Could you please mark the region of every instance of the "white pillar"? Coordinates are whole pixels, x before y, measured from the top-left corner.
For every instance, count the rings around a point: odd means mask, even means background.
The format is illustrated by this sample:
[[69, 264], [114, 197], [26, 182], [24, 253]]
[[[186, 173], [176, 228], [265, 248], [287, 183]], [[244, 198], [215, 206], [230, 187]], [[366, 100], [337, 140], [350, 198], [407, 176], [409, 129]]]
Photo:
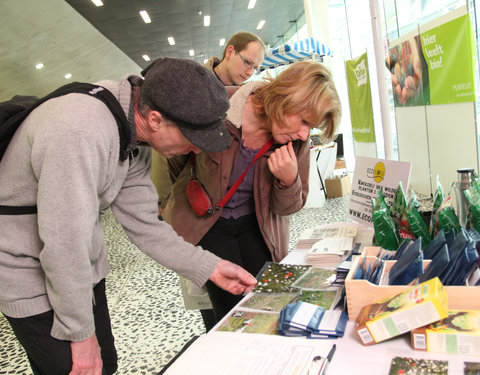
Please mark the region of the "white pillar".
[[386, 72], [385, 63], [385, 53], [383, 48], [381, 26], [378, 2], [377, 0], [370, 0], [370, 7], [373, 38], [376, 62], [377, 80], [378, 81], [379, 93], [380, 107], [383, 131], [385, 155], [385, 159], [389, 160], [393, 160], [393, 144], [388, 99], [388, 95], [386, 87], [385, 72]]
[[[309, 36], [314, 38], [327, 47], [332, 48], [330, 41], [330, 37], [328, 23], [328, 0], [304, 0], [304, 6], [307, 28]], [[324, 56], [324, 64], [332, 71], [332, 57]]]

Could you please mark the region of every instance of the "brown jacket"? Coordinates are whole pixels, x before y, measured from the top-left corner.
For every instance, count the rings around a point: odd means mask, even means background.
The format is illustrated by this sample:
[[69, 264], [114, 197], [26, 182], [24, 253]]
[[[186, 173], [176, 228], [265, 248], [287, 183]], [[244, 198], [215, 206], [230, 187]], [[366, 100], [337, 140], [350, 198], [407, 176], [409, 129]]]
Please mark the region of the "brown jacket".
[[[294, 213], [301, 209], [305, 204], [308, 192], [309, 164], [309, 142], [295, 141], [293, 145], [297, 157], [299, 173], [296, 182], [288, 188], [281, 188], [268, 168], [267, 161], [274, 148], [281, 146], [276, 144], [256, 162], [254, 181], [254, 197], [256, 214], [262, 235], [272, 255], [273, 260], [277, 262], [282, 260], [288, 252], [289, 226], [289, 215]], [[226, 123], [232, 137], [230, 145], [226, 150], [216, 153], [202, 152], [195, 157], [195, 175], [204, 186], [214, 204], [218, 203], [225, 194], [234, 162], [240, 147], [241, 135], [241, 115], [246, 97], [251, 90], [260, 83], [256, 82], [250, 84], [246, 84], [231, 98], [231, 107], [228, 113]], [[221, 215], [221, 211], [215, 211], [211, 216], [197, 217], [191, 208], [186, 198], [185, 190], [190, 177], [190, 167], [186, 156], [169, 159], [170, 173], [174, 182], [171, 193], [164, 212], [164, 219], [187, 241], [196, 245], [214, 224]]]

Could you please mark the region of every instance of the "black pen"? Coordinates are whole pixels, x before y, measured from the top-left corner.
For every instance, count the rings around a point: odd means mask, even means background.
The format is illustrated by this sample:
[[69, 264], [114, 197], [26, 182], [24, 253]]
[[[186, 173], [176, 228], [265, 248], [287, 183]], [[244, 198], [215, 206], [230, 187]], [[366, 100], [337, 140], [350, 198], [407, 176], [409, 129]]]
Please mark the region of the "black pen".
[[330, 350], [326, 358], [324, 358], [321, 356], [316, 356], [312, 359], [312, 363], [310, 368], [308, 372], [308, 375], [320, 375], [325, 374], [328, 366], [332, 359], [336, 349], [336, 344], [334, 344]]
[[321, 369], [320, 370], [319, 375], [323, 375], [326, 374], [327, 370], [328, 367], [332, 360], [336, 350], [336, 344], [333, 344], [333, 345], [328, 354], [325, 360]]

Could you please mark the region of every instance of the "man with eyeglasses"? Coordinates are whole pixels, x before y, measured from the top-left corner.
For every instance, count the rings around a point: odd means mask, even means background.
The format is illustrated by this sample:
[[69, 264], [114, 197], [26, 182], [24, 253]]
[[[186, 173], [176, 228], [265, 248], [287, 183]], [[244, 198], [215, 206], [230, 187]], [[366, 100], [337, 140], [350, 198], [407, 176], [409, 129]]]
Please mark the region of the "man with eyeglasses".
[[251, 77], [254, 73], [258, 74], [260, 66], [264, 58], [265, 52], [265, 46], [262, 40], [257, 35], [247, 32], [242, 31], [234, 34], [227, 43], [223, 53], [222, 61], [217, 57], [211, 57], [205, 65], [209, 69], [213, 71], [225, 86], [234, 85], [241, 85]]

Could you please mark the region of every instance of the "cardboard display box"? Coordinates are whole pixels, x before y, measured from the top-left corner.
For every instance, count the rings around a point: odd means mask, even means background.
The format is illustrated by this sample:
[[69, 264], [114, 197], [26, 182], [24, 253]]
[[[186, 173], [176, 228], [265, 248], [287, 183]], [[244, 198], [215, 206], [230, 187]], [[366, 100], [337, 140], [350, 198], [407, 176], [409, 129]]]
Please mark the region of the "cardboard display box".
[[454, 354], [480, 356], [480, 310], [448, 310], [448, 317], [438, 322], [416, 329], [411, 332], [411, 337], [412, 347], [416, 350], [422, 350], [432, 352]]
[[372, 304], [362, 308], [358, 317], [356, 329], [364, 345], [369, 345], [380, 342], [447, 317], [448, 315], [448, 296], [438, 277], [437, 277], [420, 284], [410, 287], [404, 292], [388, 298], [379, 300]]
[[[362, 256], [358, 256], [354, 258], [352, 266], [347, 276], [345, 281], [348, 315], [350, 321], [356, 321], [361, 309], [365, 306], [373, 303], [377, 300], [389, 297], [405, 291], [412, 286], [386, 285], [377, 285], [365, 280], [359, 280], [353, 279], [356, 269], [360, 263], [361, 257], [367, 256], [367, 264], [374, 263], [380, 247], [367, 247], [362, 251]], [[480, 286], [467, 286], [443, 286], [448, 295], [449, 309], [466, 310], [476, 310], [480, 309]], [[384, 272], [388, 271], [396, 261], [387, 261]], [[424, 264], [425, 268], [430, 261], [424, 259]]]
[[325, 186], [328, 198], [332, 198], [339, 197], [343, 196], [351, 192], [351, 179], [349, 175], [344, 175], [342, 176], [337, 176], [333, 178], [329, 178], [325, 179]]

